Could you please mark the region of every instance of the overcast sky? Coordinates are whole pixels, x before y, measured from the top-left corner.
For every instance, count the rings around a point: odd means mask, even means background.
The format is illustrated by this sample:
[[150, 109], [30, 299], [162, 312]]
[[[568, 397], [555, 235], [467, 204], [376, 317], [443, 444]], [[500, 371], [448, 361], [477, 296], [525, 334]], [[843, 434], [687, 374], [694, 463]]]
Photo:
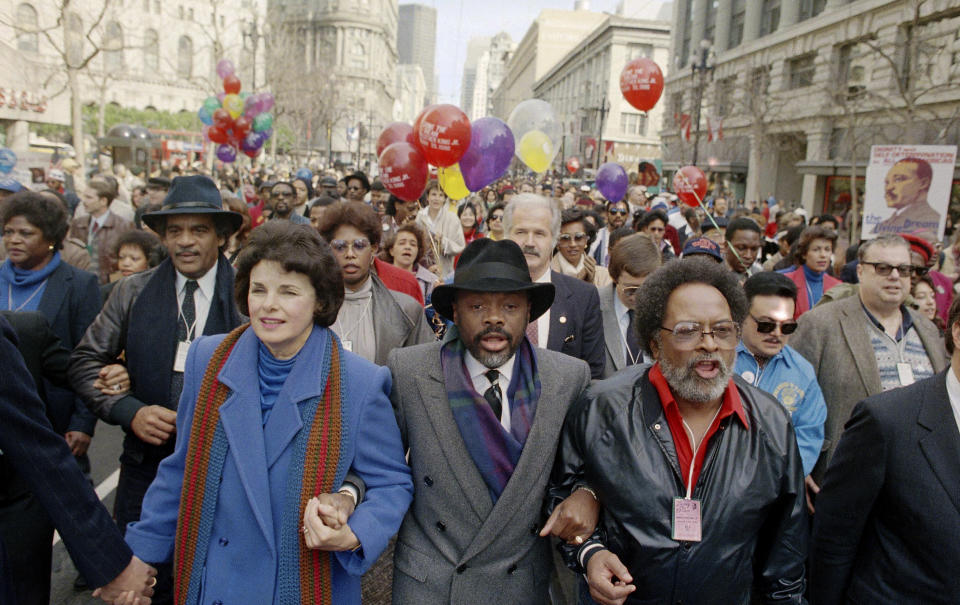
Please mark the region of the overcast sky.
[[[459, 105], [462, 74], [468, 40], [475, 36], [491, 36], [506, 30], [517, 44], [541, 10], [547, 8], [573, 10], [575, 0], [420, 0], [417, 2], [437, 9], [437, 38], [436, 61], [437, 93], [439, 101]], [[590, 9], [599, 12], [614, 12], [619, 0], [590, 0]], [[648, 0], [654, 12], [662, 2], [658, 0]], [[635, 15], [642, 18], [648, 15]], [[637, 0], [631, 4], [638, 4]]]

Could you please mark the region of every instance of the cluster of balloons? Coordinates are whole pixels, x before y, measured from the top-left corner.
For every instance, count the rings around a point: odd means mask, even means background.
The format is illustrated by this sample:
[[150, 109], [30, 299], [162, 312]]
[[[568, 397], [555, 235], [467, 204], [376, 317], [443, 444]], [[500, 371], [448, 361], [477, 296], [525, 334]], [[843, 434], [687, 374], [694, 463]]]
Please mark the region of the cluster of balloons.
[[0, 148], [0, 174], [9, 174], [15, 166], [17, 162], [17, 157], [15, 153], [8, 148]]
[[420, 113], [412, 125], [400, 122], [389, 124], [380, 134], [377, 147], [382, 182], [389, 191], [403, 200], [411, 201], [420, 197], [426, 184], [430, 165], [436, 166], [439, 184], [448, 197], [454, 200], [462, 199], [494, 182], [506, 172], [514, 155], [536, 172], [542, 172], [549, 167], [559, 148], [557, 144], [561, 135], [559, 122], [549, 104], [540, 100], [532, 99], [519, 104], [512, 113], [507, 123], [495, 117], [486, 117], [470, 122], [465, 113], [454, 105], [438, 104], [428, 106]]
[[264, 144], [273, 135], [273, 117], [270, 111], [274, 105], [274, 96], [268, 92], [255, 93], [241, 92], [242, 84], [235, 71], [234, 63], [227, 59], [222, 59], [217, 63], [216, 70], [223, 83], [223, 92], [207, 98], [197, 113], [198, 117], [204, 125], [203, 133], [205, 141], [217, 143], [216, 155], [219, 160], [226, 163], [234, 162], [239, 151], [252, 158], [259, 154]]

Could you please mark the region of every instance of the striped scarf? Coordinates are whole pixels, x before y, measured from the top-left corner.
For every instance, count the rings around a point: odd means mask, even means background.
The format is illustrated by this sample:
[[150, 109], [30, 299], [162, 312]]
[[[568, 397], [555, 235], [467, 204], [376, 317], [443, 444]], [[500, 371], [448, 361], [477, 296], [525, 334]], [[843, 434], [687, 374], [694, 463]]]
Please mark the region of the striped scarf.
[[516, 365], [507, 393], [510, 409], [511, 429], [508, 433], [494, 414], [484, 397], [476, 391], [464, 364], [465, 347], [461, 338], [455, 338], [444, 344], [441, 350], [441, 362], [448, 398], [454, 418], [469, 453], [485, 482], [494, 503], [499, 498], [516, 467], [532, 424], [541, 390], [541, 385], [535, 356], [528, 340], [524, 338], [516, 353]]
[[[322, 370], [326, 375], [324, 396], [299, 403], [304, 427], [296, 437], [286, 485], [286, 505], [282, 514], [279, 548], [278, 592], [281, 603], [311, 603], [328, 605], [332, 603], [332, 553], [308, 549], [303, 541], [300, 526], [307, 500], [319, 494], [329, 492], [346, 471], [345, 461], [341, 459], [341, 351], [339, 341], [329, 331]], [[204, 565], [214, 522], [220, 479], [229, 447], [219, 416], [219, 410], [230, 394], [230, 389], [221, 384], [218, 377], [236, 343], [250, 324], [245, 324], [228, 334], [214, 352], [209, 362], [200, 387], [185, 461], [174, 554], [174, 600], [177, 605], [198, 603], [201, 587], [201, 571]]]

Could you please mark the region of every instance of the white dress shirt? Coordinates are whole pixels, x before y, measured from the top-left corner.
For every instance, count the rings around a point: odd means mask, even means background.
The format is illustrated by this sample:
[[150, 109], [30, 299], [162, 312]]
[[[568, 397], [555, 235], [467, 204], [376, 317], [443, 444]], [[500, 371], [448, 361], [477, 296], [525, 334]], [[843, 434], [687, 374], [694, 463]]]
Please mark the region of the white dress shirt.
[[[547, 349], [550, 327], [550, 308], [537, 319], [538, 341], [537, 347]], [[533, 280], [537, 283], [552, 283], [551, 276], [552, 271], [549, 267], [540, 278]]]
[[491, 369], [495, 369], [501, 373], [498, 382], [502, 395], [502, 403], [501, 424], [508, 433], [511, 429], [511, 420], [508, 390], [512, 377], [516, 355], [511, 356], [504, 364], [496, 368], [489, 368], [478, 361], [469, 351], [465, 351], [465, 365], [477, 394], [482, 396], [491, 385], [485, 374]]
[[946, 385], [948, 397], [958, 429], [960, 431], [960, 380], [957, 378], [955, 370], [952, 365], [946, 375]]
[[[198, 287], [194, 294], [194, 300], [196, 316], [196, 324], [192, 333], [187, 336], [192, 340], [203, 334], [204, 328], [215, 293], [217, 270], [217, 263], [212, 268], [203, 276], [197, 279]], [[189, 278], [176, 271], [176, 287], [178, 304], [182, 306], [185, 293], [185, 286]]]
[[624, 305], [615, 291], [614, 296], [614, 306], [615, 314], [622, 339], [621, 343], [624, 348], [625, 363], [628, 365], [646, 363], [651, 364], [655, 361], [648, 356], [646, 352], [641, 352], [639, 359], [635, 360], [630, 359], [629, 348], [627, 345], [627, 338], [628, 330], [631, 329], [629, 314], [629, 308]]

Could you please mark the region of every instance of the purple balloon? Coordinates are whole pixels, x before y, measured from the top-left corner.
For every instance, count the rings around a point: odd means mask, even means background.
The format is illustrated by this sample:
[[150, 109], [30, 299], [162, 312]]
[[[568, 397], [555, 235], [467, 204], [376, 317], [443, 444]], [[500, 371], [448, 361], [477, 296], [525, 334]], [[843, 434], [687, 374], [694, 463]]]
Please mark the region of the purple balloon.
[[274, 132], [273, 128], [269, 128], [259, 133], [262, 137], [264, 142], [270, 138]]
[[242, 151], [246, 152], [250, 151], [250, 152], [259, 150], [264, 141], [262, 133], [250, 132], [241, 142], [240, 146]]
[[244, 102], [244, 113], [248, 118], [252, 119], [261, 112], [261, 104], [259, 94], [254, 94], [247, 97]]
[[231, 163], [235, 161], [236, 157], [236, 150], [233, 146], [226, 144], [220, 144], [216, 151], [217, 158], [224, 163]]
[[227, 77], [235, 74], [235, 68], [233, 63], [228, 59], [223, 58], [219, 61], [216, 66], [216, 72], [221, 79], [227, 78]]
[[225, 98], [226, 94], [226, 93], [222, 91], [218, 93], [217, 92], [216, 97], [221, 103], [222, 104]]
[[262, 112], [266, 112], [270, 111], [273, 107], [275, 102], [274, 96], [269, 92], [260, 93], [260, 104]]
[[506, 172], [514, 155], [515, 145], [513, 134], [505, 122], [495, 117], [484, 117], [472, 122], [470, 145], [459, 161], [459, 166], [468, 190], [475, 192], [494, 182]]
[[628, 178], [625, 170], [621, 165], [610, 162], [600, 166], [596, 176], [596, 186], [607, 201], [614, 202], [618, 202], [623, 199], [627, 191], [628, 183]]

